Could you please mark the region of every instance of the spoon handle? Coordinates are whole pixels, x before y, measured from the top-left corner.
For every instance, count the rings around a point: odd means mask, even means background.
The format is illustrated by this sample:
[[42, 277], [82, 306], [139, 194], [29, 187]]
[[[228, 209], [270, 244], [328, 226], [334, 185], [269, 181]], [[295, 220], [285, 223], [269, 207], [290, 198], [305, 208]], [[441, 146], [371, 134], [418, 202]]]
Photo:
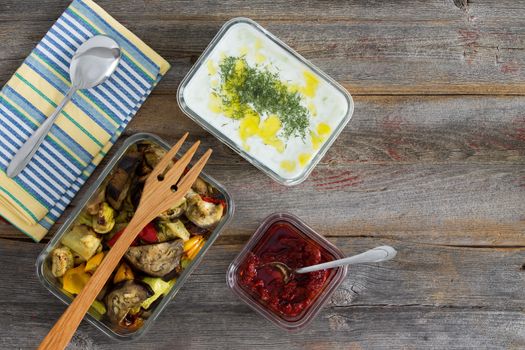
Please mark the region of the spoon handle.
[[357, 255], [345, 258], [324, 263], [301, 268], [294, 271], [296, 273], [305, 273], [327, 269], [346, 265], [364, 263], [369, 263], [386, 261], [391, 259], [395, 257], [397, 253], [393, 247], [387, 246], [380, 246], [369, 250]]
[[30, 161], [36, 152], [51, 128], [54, 122], [64, 107], [70, 100], [76, 90], [75, 88], [71, 87], [66, 94], [51, 116], [47, 118], [22, 146], [17, 152], [7, 167], [6, 174], [9, 178], [14, 178], [23, 170]]

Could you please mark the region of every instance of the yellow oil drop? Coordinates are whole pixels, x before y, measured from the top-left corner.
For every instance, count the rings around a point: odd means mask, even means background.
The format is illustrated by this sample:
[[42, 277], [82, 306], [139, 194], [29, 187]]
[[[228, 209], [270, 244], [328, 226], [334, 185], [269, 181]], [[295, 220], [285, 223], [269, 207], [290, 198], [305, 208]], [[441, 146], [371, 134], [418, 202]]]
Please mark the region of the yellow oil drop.
[[247, 46], [243, 46], [239, 49], [241, 50], [239, 51], [241, 56], [244, 56], [248, 54], [248, 48]]
[[312, 145], [313, 149], [315, 150], [319, 149], [322, 144], [324, 140], [323, 137], [317, 135], [315, 132], [311, 131], [310, 133]]
[[314, 97], [316, 93], [319, 83], [319, 81], [316, 75], [312, 72], [308, 70], [303, 71], [303, 73], [305, 81], [305, 86], [301, 87], [301, 91], [305, 96], [310, 97]]
[[331, 131], [331, 129], [329, 125], [325, 123], [322, 122], [317, 125], [317, 132], [320, 136], [324, 136], [328, 135]]
[[256, 63], [261, 64], [266, 60], [266, 56], [262, 55], [264, 54], [256, 53], [255, 55], [255, 59]]
[[207, 66], [208, 72], [210, 75], [215, 75], [217, 73], [217, 69], [213, 61], [212, 60], [208, 60], [207, 62]]
[[254, 46], [257, 51], [259, 49], [262, 48], [262, 43], [261, 39], [257, 38], [255, 41]]
[[222, 102], [220, 98], [216, 95], [214, 94], [210, 94], [210, 96], [208, 106], [209, 110], [213, 112], [214, 113], [221, 113], [222, 109]]
[[294, 171], [296, 166], [296, 162], [292, 160], [285, 160], [280, 163], [281, 168], [285, 170], [285, 171], [292, 172]]
[[256, 114], [250, 114], [243, 118], [240, 123], [239, 134], [241, 138], [241, 140], [246, 141], [248, 138], [258, 134], [259, 130], [260, 117]]
[[317, 116], [317, 109], [314, 103], [310, 102], [307, 107], [313, 117]]
[[311, 154], [307, 153], [301, 153], [298, 157], [298, 161], [301, 167], [305, 167], [308, 163], [311, 158]]

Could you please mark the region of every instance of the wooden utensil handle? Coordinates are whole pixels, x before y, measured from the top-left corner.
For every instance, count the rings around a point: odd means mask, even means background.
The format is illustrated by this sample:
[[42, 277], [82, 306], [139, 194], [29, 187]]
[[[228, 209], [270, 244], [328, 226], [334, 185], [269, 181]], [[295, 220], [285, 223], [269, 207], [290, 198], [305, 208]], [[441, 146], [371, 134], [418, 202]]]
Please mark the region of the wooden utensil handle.
[[148, 216], [140, 215], [141, 210], [137, 210], [136, 214], [129, 223], [124, 232], [104, 258], [102, 262], [81, 292], [78, 294], [41, 343], [38, 349], [43, 350], [50, 350], [63, 349], [67, 346], [83, 318], [111, 275], [124, 255], [128, 248], [143, 228], [151, 221]]

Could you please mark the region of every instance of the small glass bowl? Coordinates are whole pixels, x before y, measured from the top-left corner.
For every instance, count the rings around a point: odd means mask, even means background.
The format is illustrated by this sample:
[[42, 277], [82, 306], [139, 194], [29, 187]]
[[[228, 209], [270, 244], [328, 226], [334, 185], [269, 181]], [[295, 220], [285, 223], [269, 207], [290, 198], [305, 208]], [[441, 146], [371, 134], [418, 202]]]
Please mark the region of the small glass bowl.
[[[307, 178], [340, 134], [352, 117], [354, 105], [351, 95], [337, 82], [256, 22], [248, 18], [238, 17], [225, 23], [184, 78], [178, 88], [177, 97], [178, 103], [182, 111], [190, 118], [274, 180], [286, 186], [298, 185]], [[259, 40], [267, 50], [264, 56], [273, 64], [280, 60], [284, 62], [280, 71], [283, 75], [287, 71], [306, 70], [315, 76], [319, 81], [320, 86], [324, 86], [325, 94], [320, 100], [329, 99], [330, 110], [318, 114], [333, 116], [323, 121], [331, 125], [332, 131], [328, 138], [322, 142], [320, 146], [312, 151], [303, 148], [302, 152], [311, 153], [311, 157], [298, 172], [287, 174], [279, 172], [276, 164], [271, 165], [272, 159], [267, 157], [268, 153], [260, 150], [272, 151], [270, 148], [260, 148], [259, 152], [254, 151], [255, 147], [244, 147], [238, 135], [231, 134], [233, 128], [240, 127], [225, 117], [219, 117], [205, 108], [209, 103], [209, 96], [213, 91], [212, 82], [207, 74], [209, 60], [224, 53], [230, 55], [239, 55], [234, 47], [230, 44], [239, 40], [232, 38], [236, 31], [241, 29], [254, 36], [254, 40], [249, 44], [256, 46]], [[287, 77], [290, 83], [299, 83], [298, 78]], [[198, 91], [199, 95], [192, 98], [191, 91]], [[320, 115], [314, 119], [320, 121]]]
[[304, 309], [298, 316], [290, 317], [279, 314], [271, 309], [261, 301], [251, 294], [240, 285], [239, 278], [239, 269], [246, 260], [248, 256], [261, 241], [266, 238], [266, 233], [274, 224], [282, 222], [290, 225], [297, 229], [298, 233], [306, 240], [312, 241], [333, 258], [333, 260], [340, 259], [345, 257], [342, 252], [325, 238], [316, 232], [297, 217], [291, 214], [285, 213], [275, 213], [267, 217], [247, 243], [243, 249], [230, 265], [227, 272], [227, 284], [238, 297], [254, 310], [280, 328], [290, 332], [296, 332], [302, 330], [308, 326], [319, 313], [324, 305], [328, 302], [329, 298], [345, 279], [347, 272], [347, 266], [331, 269], [323, 290], [317, 295], [313, 302]]

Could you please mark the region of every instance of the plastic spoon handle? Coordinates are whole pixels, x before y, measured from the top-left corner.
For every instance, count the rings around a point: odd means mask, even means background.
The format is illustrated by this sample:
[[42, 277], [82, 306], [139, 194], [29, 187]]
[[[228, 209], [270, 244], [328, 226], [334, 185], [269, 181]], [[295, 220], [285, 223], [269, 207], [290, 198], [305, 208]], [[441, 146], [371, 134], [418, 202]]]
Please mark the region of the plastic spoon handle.
[[47, 118], [27, 141], [25, 142], [12, 159], [6, 171], [6, 175], [10, 178], [16, 177], [26, 166], [30, 161], [47, 135], [54, 123], [54, 122], [64, 107], [70, 100], [77, 88], [71, 87], [66, 94], [51, 116]]
[[346, 265], [364, 263], [369, 263], [386, 261], [391, 259], [395, 257], [397, 253], [393, 247], [387, 246], [380, 246], [367, 251], [357, 255], [337, 260], [324, 263], [301, 268], [294, 271], [296, 273], [305, 273], [327, 269]]

